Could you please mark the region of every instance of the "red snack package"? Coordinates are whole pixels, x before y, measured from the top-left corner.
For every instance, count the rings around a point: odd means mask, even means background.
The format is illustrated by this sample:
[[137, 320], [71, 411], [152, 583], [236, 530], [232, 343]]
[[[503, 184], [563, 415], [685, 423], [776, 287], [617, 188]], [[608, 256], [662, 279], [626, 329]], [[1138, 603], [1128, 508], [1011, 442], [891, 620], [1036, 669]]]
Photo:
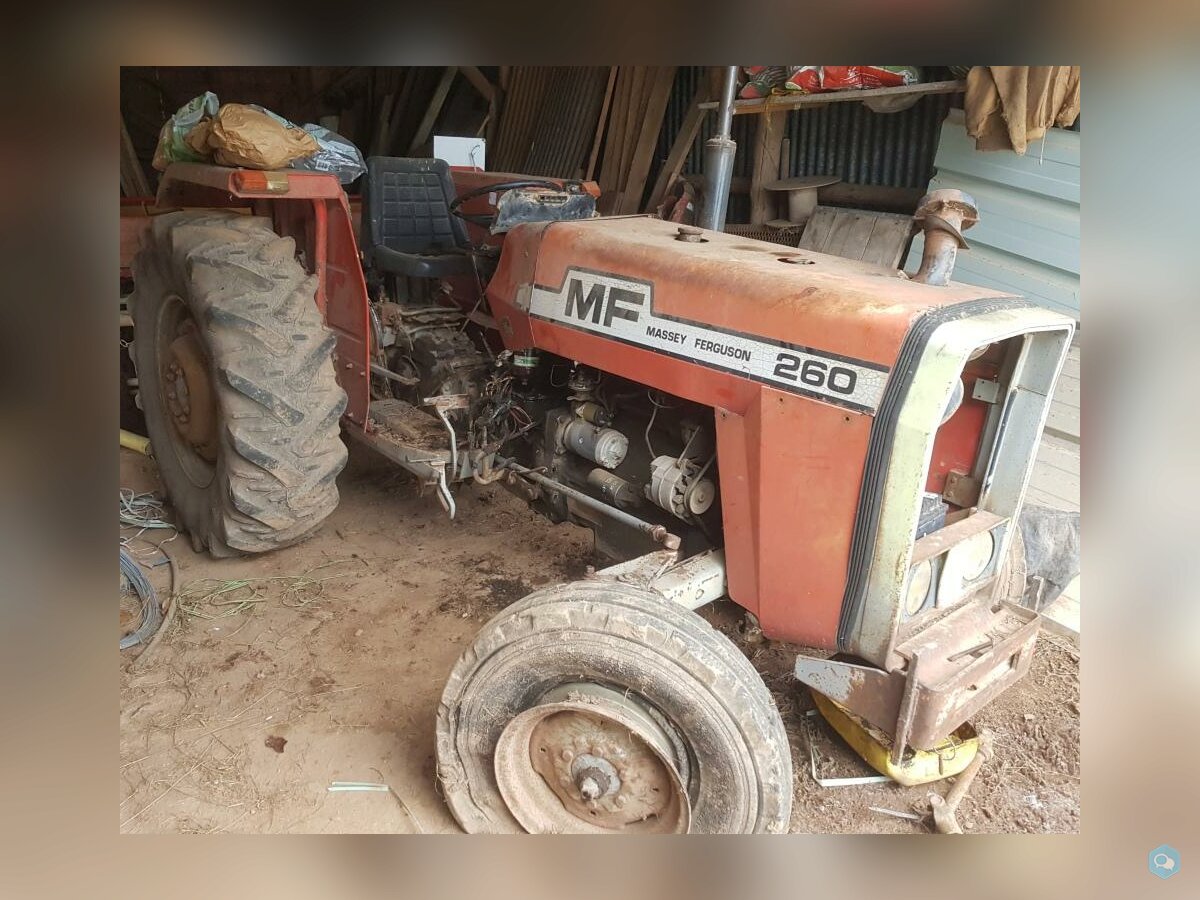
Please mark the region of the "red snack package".
[[829, 91], [864, 89], [899, 86], [918, 82], [919, 72], [916, 67], [908, 66], [823, 66], [821, 74], [822, 89]]

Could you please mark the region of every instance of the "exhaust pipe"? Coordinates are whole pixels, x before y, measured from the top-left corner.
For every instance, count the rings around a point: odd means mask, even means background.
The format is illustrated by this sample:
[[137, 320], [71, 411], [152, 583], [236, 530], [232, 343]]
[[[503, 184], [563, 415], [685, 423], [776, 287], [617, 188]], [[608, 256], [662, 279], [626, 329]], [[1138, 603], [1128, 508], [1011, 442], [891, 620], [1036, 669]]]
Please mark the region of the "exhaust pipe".
[[961, 233], [978, 222], [978, 210], [972, 197], [964, 192], [951, 189], [942, 189], [931, 192], [921, 199], [913, 221], [924, 231], [924, 248], [921, 266], [911, 280], [935, 286], [944, 286], [948, 284], [955, 265], [957, 250], [969, 248]]
[[716, 134], [704, 144], [703, 168], [705, 179], [705, 196], [698, 223], [701, 227], [720, 232], [724, 227], [736, 148], [736, 142], [731, 139], [733, 104], [737, 86], [738, 66], [728, 66], [726, 70], [724, 83], [719, 107]]

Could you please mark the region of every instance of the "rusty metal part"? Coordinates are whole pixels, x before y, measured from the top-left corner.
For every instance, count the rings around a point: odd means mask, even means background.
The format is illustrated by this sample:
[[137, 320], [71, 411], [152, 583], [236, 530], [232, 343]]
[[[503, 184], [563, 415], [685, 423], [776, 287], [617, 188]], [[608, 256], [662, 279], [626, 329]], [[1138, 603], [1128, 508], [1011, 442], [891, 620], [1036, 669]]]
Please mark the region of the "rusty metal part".
[[923, 228], [925, 241], [921, 266], [911, 280], [935, 286], [944, 286], [949, 283], [958, 250], [968, 248], [962, 233], [978, 221], [978, 211], [974, 199], [964, 192], [950, 189], [932, 191], [921, 199], [913, 220]]
[[985, 589], [972, 599], [953, 608], [935, 622], [912, 635], [897, 649], [908, 662], [906, 669], [885, 670], [835, 657], [828, 659], [796, 658], [795, 678], [857, 714], [893, 738], [893, 762], [897, 764], [907, 746], [930, 751], [951, 732], [1025, 674], [1031, 663], [1040, 621], [1036, 613], [1004, 601], [993, 606], [991, 592]]
[[975, 506], [979, 499], [981, 488], [980, 480], [972, 477], [966, 473], [955, 470], [951, 470], [947, 475], [942, 497], [948, 502], [964, 508]]
[[819, 189], [839, 182], [841, 178], [836, 175], [811, 175], [809, 176], [787, 177], [764, 185], [766, 191], [781, 192], [787, 195], [788, 218], [782, 225], [804, 225], [812, 215], [817, 205]]
[[991, 759], [993, 752], [993, 740], [989, 733], [981, 732], [979, 736], [979, 748], [976, 755], [958, 777], [945, 798], [935, 793], [929, 795], [936, 829], [940, 834], [963, 834], [962, 829], [956, 819], [956, 812], [983, 763]]
[[496, 784], [515, 818], [531, 833], [687, 833], [691, 816], [681, 765], [680, 743], [672, 738], [666, 727], [633, 697], [595, 684], [581, 683], [559, 687], [544, 696], [541, 703], [515, 716], [502, 731], [495, 750]]
[[160, 358], [160, 377], [166, 393], [166, 403], [175, 432], [206, 462], [216, 461], [218, 441], [216, 399], [205, 354], [200, 342], [194, 322], [189, 318], [181, 322], [176, 336], [166, 348], [167, 352]]
[[587, 507], [592, 509], [646, 534], [669, 550], [678, 550], [681, 541], [679, 537], [669, 532], [664, 526], [645, 521], [602, 501], [537, 472], [520, 465], [510, 458], [496, 456], [496, 467], [510, 469], [525, 478], [536, 482], [552, 492], [560, 493]]

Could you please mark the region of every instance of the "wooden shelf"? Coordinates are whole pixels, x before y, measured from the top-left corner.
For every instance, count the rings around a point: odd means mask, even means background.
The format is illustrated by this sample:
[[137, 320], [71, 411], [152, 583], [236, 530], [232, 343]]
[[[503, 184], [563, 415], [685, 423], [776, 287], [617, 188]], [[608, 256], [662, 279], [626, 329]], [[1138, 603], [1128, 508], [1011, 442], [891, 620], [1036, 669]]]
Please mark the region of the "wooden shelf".
[[[877, 97], [954, 93], [965, 91], [966, 85], [965, 80], [952, 80], [873, 89], [841, 91], [825, 93], [771, 95], [763, 99], [735, 100], [733, 111], [734, 115], [785, 111], [790, 109], [836, 102], [854, 102]], [[716, 101], [700, 104], [699, 109], [715, 109], [720, 106]]]

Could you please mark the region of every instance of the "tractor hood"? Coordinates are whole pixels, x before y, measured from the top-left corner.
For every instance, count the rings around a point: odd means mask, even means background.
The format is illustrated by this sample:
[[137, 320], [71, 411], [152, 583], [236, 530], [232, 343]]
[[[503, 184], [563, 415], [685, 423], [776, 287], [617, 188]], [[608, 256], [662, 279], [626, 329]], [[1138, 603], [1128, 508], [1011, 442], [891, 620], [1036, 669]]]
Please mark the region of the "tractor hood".
[[[717, 348], [754, 378], [752, 356], [775, 358], [757, 351], [753, 339], [738, 352], [738, 338], [761, 338], [771, 345], [796, 347], [863, 363], [878, 370], [889, 370], [914, 319], [931, 308], [1006, 295], [992, 290], [954, 283], [938, 288], [910, 281], [901, 271], [721, 233], [688, 228], [649, 217], [625, 217], [518, 227], [507, 238], [503, 262], [492, 287], [502, 293], [533, 285], [529, 312], [545, 318], [553, 305], [562, 323], [645, 344], [650, 349], [703, 358], [706, 345], [679, 325], [698, 324], [734, 339]], [[666, 335], [659, 346], [635, 340], [637, 336], [653, 338], [658, 331]], [[505, 276], [510, 262], [523, 271]], [[592, 295], [597, 283], [606, 288]]]

